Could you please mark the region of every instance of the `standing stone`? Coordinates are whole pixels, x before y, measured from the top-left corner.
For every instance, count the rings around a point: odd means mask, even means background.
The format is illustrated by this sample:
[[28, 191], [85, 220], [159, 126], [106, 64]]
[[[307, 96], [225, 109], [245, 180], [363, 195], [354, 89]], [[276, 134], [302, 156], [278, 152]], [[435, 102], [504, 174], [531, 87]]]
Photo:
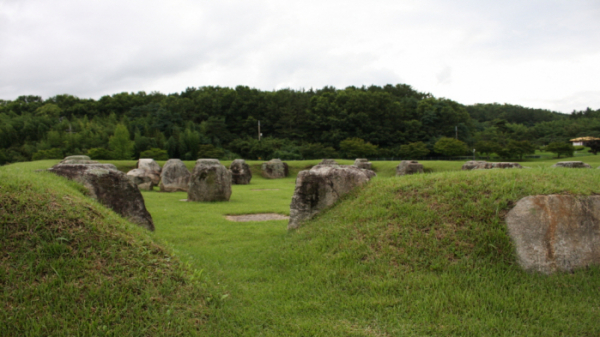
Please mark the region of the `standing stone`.
[[150, 177], [152, 180], [154, 185], [158, 185], [160, 180], [161, 169], [159, 165], [153, 159], [149, 158], [140, 158], [137, 164], [137, 168], [146, 172], [146, 176]]
[[300, 171], [296, 180], [296, 185], [290, 208], [290, 220], [288, 225], [288, 229], [292, 229], [300, 227], [303, 222], [310, 219], [322, 210], [332, 205], [341, 197], [345, 195], [355, 188], [364, 184], [376, 175], [373, 171], [360, 169], [353, 166], [344, 166], [318, 165], [308, 170]]
[[586, 164], [580, 161], [564, 161], [562, 162], [557, 162], [556, 164], [552, 165], [552, 167], [556, 167], [575, 168], [593, 168], [588, 164]]
[[146, 190], [151, 191], [155, 185], [154, 181], [147, 171], [140, 169], [134, 169], [127, 172], [127, 177], [136, 185], [137, 185], [140, 190]]
[[372, 168], [372, 163], [367, 160], [369, 159], [363, 158], [357, 158], [354, 163], [354, 166], [358, 167], [358, 168], [371, 170]]
[[515, 245], [519, 264], [524, 270], [541, 272], [547, 274], [557, 271], [570, 271], [592, 265], [600, 265], [600, 196], [544, 195], [523, 197], [509, 212], [505, 218], [509, 234]]
[[462, 170], [471, 170], [475, 168], [476, 167], [481, 164], [486, 163], [486, 161], [469, 161], [462, 165]]
[[159, 186], [160, 192], [175, 192], [180, 191], [187, 192], [191, 174], [190, 173], [183, 162], [179, 159], [169, 159], [165, 164], [162, 169], [161, 176], [161, 180]]
[[220, 163], [218, 159], [198, 159], [189, 183], [188, 196], [188, 201], [200, 201], [204, 202], [219, 201], [229, 201], [232, 192], [231, 187], [232, 176], [230, 171]]
[[48, 170], [49, 171], [80, 183], [89, 191], [91, 197], [96, 199], [101, 203], [132, 222], [152, 231], [154, 230], [154, 226], [152, 218], [147, 210], [142, 196], [137, 186], [123, 173], [117, 170], [115, 166], [111, 164], [58, 164]]
[[269, 161], [264, 163], [263, 163], [261, 168], [263, 177], [273, 179], [283, 178], [287, 177], [289, 173], [289, 169], [287, 163], [282, 162], [280, 159], [273, 159]]
[[424, 173], [423, 165], [418, 162], [419, 161], [413, 161], [405, 160], [400, 162], [396, 169], [396, 176], [409, 175], [419, 173]]
[[153, 160], [155, 159], [149, 158], [140, 158], [137, 164], [137, 168], [140, 169], [148, 171], [154, 171], [160, 173], [161, 171], [160, 165]]
[[520, 169], [524, 168], [518, 163], [504, 162], [481, 162], [477, 164], [476, 164], [473, 170], [482, 169], [503, 169], [516, 168]]
[[232, 184], [238, 184], [242, 185], [249, 184], [252, 178], [252, 173], [248, 164], [247, 165], [243, 159], [235, 159], [230, 166], [230, 170], [232, 174]]

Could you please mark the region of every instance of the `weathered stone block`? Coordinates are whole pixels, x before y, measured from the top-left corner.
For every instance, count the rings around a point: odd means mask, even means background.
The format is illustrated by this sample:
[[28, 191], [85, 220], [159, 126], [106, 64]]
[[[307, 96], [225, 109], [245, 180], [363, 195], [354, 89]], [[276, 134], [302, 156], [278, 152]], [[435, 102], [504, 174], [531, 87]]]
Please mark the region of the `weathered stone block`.
[[230, 170], [232, 174], [232, 184], [239, 184], [243, 185], [245, 184], [249, 184], [252, 178], [252, 173], [248, 164], [242, 159], [235, 159], [230, 166]]
[[477, 164], [476, 164], [473, 170], [480, 169], [503, 169], [516, 168], [520, 169], [524, 168], [518, 163], [504, 162], [481, 162]]
[[324, 209], [331, 206], [341, 197], [345, 195], [355, 188], [364, 184], [376, 175], [373, 171], [360, 169], [353, 166], [344, 166], [318, 165], [308, 170], [300, 171], [296, 180], [296, 185], [290, 208], [290, 220], [288, 225], [288, 229], [292, 229], [300, 227], [303, 222], [311, 218]]
[[182, 191], [187, 192], [190, 179], [191, 175], [183, 162], [179, 159], [169, 159], [165, 164], [161, 172], [161, 180], [159, 186], [160, 192], [173, 192]]
[[261, 168], [263, 177], [273, 179], [283, 178], [287, 177], [289, 173], [289, 169], [287, 163], [282, 162], [280, 159], [273, 159], [269, 161], [264, 163], [263, 163]]
[[232, 179], [231, 172], [216, 159], [198, 159], [192, 175], [190, 181], [188, 192], [188, 201], [195, 201], [208, 202], [215, 201], [229, 201], [232, 192], [231, 187], [231, 183]]
[[600, 196], [544, 195], [523, 197], [509, 212], [505, 218], [509, 233], [515, 245], [519, 264], [524, 270], [541, 272], [547, 274], [557, 271], [570, 271], [592, 265], [600, 265]]
[[89, 192], [91, 197], [96, 199], [101, 203], [132, 222], [152, 231], [154, 230], [154, 226], [152, 218], [150, 214], [147, 210], [142, 196], [137, 186], [123, 173], [117, 170], [115, 166], [111, 164], [58, 164], [49, 170], [49, 171], [61, 176], [77, 181], [84, 185]]
[[580, 161], [564, 161], [562, 162], [557, 162], [556, 164], [552, 165], [552, 167], [556, 167], [575, 168], [593, 168], [588, 164], [586, 164]]
[[363, 158], [357, 158], [354, 163], [354, 166], [358, 167], [358, 168], [371, 170], [372, 168], [372, 163], [367, 160], [369, 159]]
[[416, 161], [412, 161], [406, 160], [400, 162], [396, 169], [396, 176], [407, 175], [419, 173], [424, 173], [423, 165]]

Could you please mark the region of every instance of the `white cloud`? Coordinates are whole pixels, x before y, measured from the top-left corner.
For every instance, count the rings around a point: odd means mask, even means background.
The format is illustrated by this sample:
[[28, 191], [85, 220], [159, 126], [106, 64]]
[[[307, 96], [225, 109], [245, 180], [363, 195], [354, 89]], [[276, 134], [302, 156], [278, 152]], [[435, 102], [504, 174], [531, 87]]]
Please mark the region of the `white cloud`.
[[217, 85], [226, 86], [247, 85], [266, 90], [286, 87], [305, 88], [333, 85], [338, 87], [406, 83], [419, 90], [468, 104], [479, 102], [498, 102], [553, 109], [566, 112], [587, 107], [600, 108], [600, 96], [592, 94], [600, 91], [598, 58], [600, 54], [600, 5], [594, 1], [483, 1], [467, 0], [450, 2], [437, 0], [407, 1], [321, 1], [285, 2], [272, 0], [203, 2], [188, 0], [169, 1], [97, 0], [86, 1], [64, 0], [54, 1], [0, 1], [0, 99], [14, 99], [17, 95], [37, 94], [45, 97], [65, 93], [94, 98], [123, 91], [160, 91], [165, 93], [181, 91], [190, 86]]

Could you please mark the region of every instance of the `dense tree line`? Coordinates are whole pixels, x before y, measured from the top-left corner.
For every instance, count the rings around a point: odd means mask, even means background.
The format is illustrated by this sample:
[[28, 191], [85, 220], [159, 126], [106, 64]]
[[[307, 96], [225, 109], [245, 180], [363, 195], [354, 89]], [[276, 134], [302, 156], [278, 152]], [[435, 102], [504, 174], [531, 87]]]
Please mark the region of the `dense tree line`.
[[[479, 152], [518, 157], [531, 152], [535, 147], [553, 142], [566, 142], [569, 138], [581, 136], [600, 136], [600, 110], [588, 110], [567, 115], [550, 111], [503, 104], [479, 104], [467, 107], [454, 101], [419, 92], [404, 84], [336, 89], [328, 86], [318, 90], [292, 90], [262, 91], [244, 86], [187, 88], [184, 92], [166, 95], [156, 92], [120, 93], [98, 99], [83, 99], [67, 94], [43, 99], [38, 96], [21, 96], [11, 101], [0, 100], [0, 163], [62, 157], [74, 154], [87, 154], [99, 159], [122, 159], [148, 156], [191, 160], [201, 157], [242, 157], [248, 159], [268, 159], [274, 157], [289, 159], [302, 159], [332, 157], [395, 157], [416, 158], [428, 155], [455, 155], [462, 151], [467, 155], [474, 146]], [[449, 151], [449, 138], [456, 138], [461, 142]], [[258, 140], [258, 121], [263, 138]], [[435, 146], [441, 139], [444, 146]]]

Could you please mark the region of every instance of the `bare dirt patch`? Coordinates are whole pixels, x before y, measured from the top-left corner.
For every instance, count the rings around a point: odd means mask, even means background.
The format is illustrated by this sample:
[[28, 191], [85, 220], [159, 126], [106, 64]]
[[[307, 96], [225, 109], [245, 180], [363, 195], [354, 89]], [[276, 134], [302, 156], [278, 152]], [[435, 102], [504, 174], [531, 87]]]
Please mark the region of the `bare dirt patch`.
[[226, 216], [226, 219], [230, 221], [242, 222], [259, 221], [282, 220], [289, 220], [289, 216], [287, 216], [275, 213], [261, 213], [257, 214], [234, 215]]

